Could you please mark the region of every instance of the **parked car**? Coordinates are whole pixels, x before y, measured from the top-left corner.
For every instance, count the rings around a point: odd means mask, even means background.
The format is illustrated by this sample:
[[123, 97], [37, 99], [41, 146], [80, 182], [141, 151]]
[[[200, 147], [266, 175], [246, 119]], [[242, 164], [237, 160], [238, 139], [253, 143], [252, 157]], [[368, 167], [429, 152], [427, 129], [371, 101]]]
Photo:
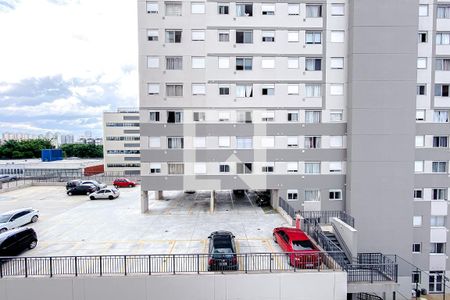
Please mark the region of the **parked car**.
[[102, 199], [107, 199], [112, 200], [118, 197], [119, 197], [120, 193], [116, 188], [106, 188], [99, 190], [89, 195], [89, 197], [91, 200]]
[[66, 185], [66, 190], [68, 190], [81, 184], [82, 181], [80, 180], [71, 180], [67, 182]]
[[273, 238], [276, 243], [278, 243], [283, 251], [288, 254], [289, 260], [289, 264], [294, 267], [305, 269], [311, 269], [316, 268], [321, 264], [320, 251], [310, 240], [304, 232], [297, 228], [281, 227], [273, 229]]
[[97, 187], [97, 190], [99, 190], [103, 188], [106, 188], [107, 186], [106, 184], [98, 182], [99, 181], [91, 180], [84, 180], [86, 181], [82, 181], [81, 184], [89, 184], [93, 185]]
[[0, 175], [0, 182], [2, 183], [14, 181], [18, 180], [17, 176], [11, 175]]
[[208, 236], [209, 242], [208, 269], [208, 271], [238, 270], [239, 268], [237, 257], [235, 241], [235, 236], [231, 232], [225, 231], [216, 231], [211, 233], [209, 237]]
[[34, 249], [37, 245], [38, 239], [35, 231], [31, 228], [24, 227], [8, 231], [0, 234], [0, 256], [14, 256], [19, 254], [25, 250], [30, 249]]
[[69, 189], [66, 194], [70, 196], [75, 195], [89, 195], [94, 192], [98, 190], [96, 186], [91, 184], [81, 184], [79, 185]]
[[5, 231], [19, 227], [29, 223], [33, 223], [37, 221], [39, 217], [39, 211], [32, 208], [23, 208], [21, 209], [13, 210], [0, 214], [0, 233], [5, 232]]
[[114, 180], [113, 184], [116, 188], [121, 187], [134, 187], [136, 186], [136, 182], [134, 182], [126, 178], [118, 178]]

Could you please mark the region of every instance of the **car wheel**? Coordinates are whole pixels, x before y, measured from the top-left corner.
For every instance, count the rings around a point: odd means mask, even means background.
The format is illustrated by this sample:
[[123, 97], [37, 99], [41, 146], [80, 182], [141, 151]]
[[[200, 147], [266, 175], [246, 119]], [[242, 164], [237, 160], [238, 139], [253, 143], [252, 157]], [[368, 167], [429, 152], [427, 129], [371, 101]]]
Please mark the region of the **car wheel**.
[[72, 192], [70, 192], [66, 193], [70, 196], [72, 196]]
[[277, 242], [276, 236], [274, 233], [273, 235], [273, 240], [276, 244]]
[[35, 215], [31, 218], [31, 222], [33, 223], [37, 222], [38, 218], [38, 217], [39, 216]]
[[37, 245], [37, 240], [33, 240], [29, 245], [28, 248], [30, 249], [34, 249]]
[[119, 188], [119, 186], [115, 184], [114, 186], [115, 188]]
[[129, 188], [133, 187], [133, 185], [131, 184], [129, 184]]
[[3, 233], [7, 231], [7, 228], [2, 228], [1, 230], [0, 228], [0, 233]]
[[90, 193], [91, 192], [86, 192], [86, 195], [89, 195]]
[[113, 200], [114, 197], [110, 195], [108, 198], [109, 200]]
[[95, 200], [95, 197], [94, 196], [90, 196], [91, 201], [92, 200]]

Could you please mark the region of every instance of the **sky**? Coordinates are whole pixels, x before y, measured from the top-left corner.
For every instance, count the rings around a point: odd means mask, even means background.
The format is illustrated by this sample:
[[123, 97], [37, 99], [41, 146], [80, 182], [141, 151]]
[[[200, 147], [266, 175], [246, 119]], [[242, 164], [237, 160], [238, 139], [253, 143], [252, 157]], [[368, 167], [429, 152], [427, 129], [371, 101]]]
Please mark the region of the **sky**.
[[138, 107], [137, 36], [137, 2], [129, 0], [0, 0], [0, 132], [23, 132], [35, 134], [45, 133], [49, 131], [67, 134], [83, 135], [85, 131], [91, 131], [94, 136], [102, 136], [102, 113], [106, 110], [114, 110], [120, 107]]

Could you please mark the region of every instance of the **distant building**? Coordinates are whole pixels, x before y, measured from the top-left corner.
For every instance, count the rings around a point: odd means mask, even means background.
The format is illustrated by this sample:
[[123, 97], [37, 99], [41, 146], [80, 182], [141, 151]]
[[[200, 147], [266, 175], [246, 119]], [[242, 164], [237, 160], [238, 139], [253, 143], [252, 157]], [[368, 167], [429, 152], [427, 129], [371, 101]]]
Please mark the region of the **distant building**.
[[72, 134], [69, 134], [65, 135], [60, 135], [59, 139], [59, 143], [60, 145], [69, 144], [73, 144], [74, 142], [74, 135]]

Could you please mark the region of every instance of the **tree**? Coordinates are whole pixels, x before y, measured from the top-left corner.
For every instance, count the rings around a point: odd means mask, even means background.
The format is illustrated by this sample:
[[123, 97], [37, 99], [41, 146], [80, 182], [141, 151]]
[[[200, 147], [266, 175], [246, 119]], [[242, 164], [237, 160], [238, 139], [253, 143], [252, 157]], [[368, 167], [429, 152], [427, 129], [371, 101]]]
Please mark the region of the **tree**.
[[90, 158], [103, 158], [103, 146], [99, 145], [89, 144], [65, 144], [61, 146], [61, 148], [64, 153], [65, 157], [69, 157]]
[[41, 149], [53, 149], [53, 147], [50, 140], [46, 139], [31, 139], [22, 141], [12, 140], [6, 141], [4, 144], [0, 145], [0, 159], [20, 159], [41, 158]]

